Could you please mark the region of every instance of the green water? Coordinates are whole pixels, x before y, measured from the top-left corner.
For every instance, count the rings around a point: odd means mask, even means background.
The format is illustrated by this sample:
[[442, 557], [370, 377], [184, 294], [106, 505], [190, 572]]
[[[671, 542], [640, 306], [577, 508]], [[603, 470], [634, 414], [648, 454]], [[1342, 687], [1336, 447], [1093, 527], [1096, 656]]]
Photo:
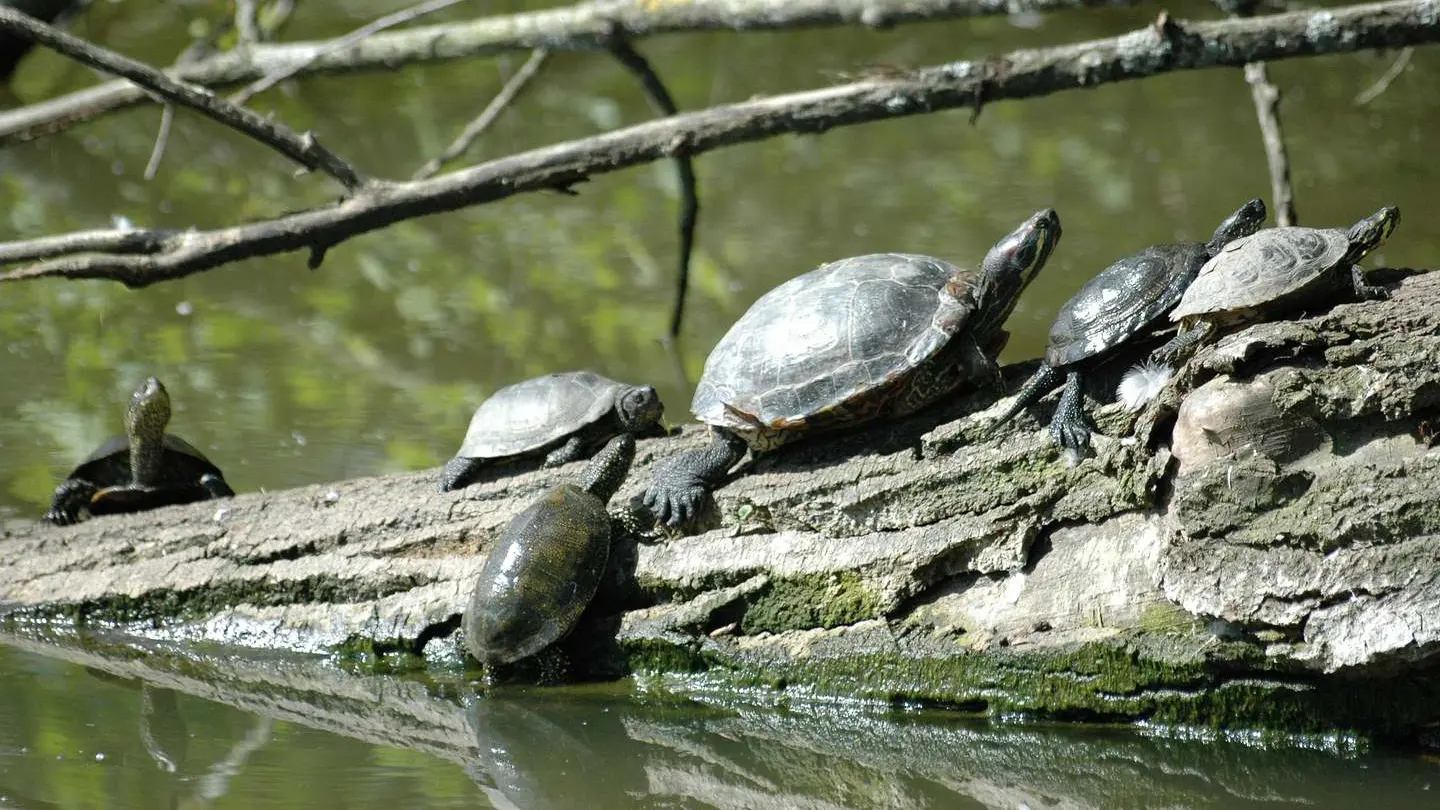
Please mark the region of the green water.
[[0, 646], [0, 808], [485, 808], [533, 810], [628, 810], [632, 808], [803, 808], [807, 810], [944, 808], [1253, 809], [1303, 806], [1319, 810], [1415, 810], [1440, 806], [1440, 764], [1416, 757], [1297, 748], [1266, 750], [1222, 742], [1151, 736], [1126, 730], [999, 726], [927, 712], [884, 711], [847, 704], [812, 705], [793, 711], [667, 700], [659, 696], [621, 697], [616, 690], [534, 690], [437, 698], [415, 683], [375, 678], [359, 679], [333, 697], [316, 694], [313, 683], [248, 673], [215, 687], [158, 670], [139, 678], [120, 673], [129, 665], [98, 659], [67, 662]]
[[[573, 197], [544, 193], [402, 224], [333, 247], [319, 272], [306, 271], [303, 253], [253, 260], [137, 292], [106, 282], [44, 281], [0, 288], [0, 518], [35, 518], [57, 481], [118, 425], [129, 391], [149, 373], [162, 377], [175, 400], [174, 431], [206, 450], [239, 492], [437, 466], [455, 451], [472, 408], [493, 389], [538, 373], [583, 367], [660, 388], [672, 421], [682, 421], [707, 350], [750, 302], [780, 281], [830, 259], [872, 251], [915, 250], [970, 264], [1035, 208], [1057, 207], [1066, 233], [1048, 267], [1016, 308], [1006, 360], [1038, 356], [1055, 309], [1097, 269], [1154, 241], [1201, 238], [1247, 197], [1270, 194], [1249, 92], [1237, 70], [1184, 74], [988, 107], [975, 127], [961, 111], [773, 140], [699, 156], [702, 210], [688, 317], [676, 355], [661, 345], [671, 303], [676, 187], [665, 163], [593, 178]], [[1276, 752], [1107, 732], [971, 727], [949, 718], [834, 712], [723, 711], [612, 697], [520, 696], [502, 705], [478, 745], [461, 705], [437, 704], [459, 724], [434, 744], [387, 743], [386, 731], [307, 723], [304, 705], [277, 717], [0, 648], [0, 807], [646, 807], [1220, 807], [1440, 807], [1434, 764], [1376, 755], [1348, 759], [1320, 751]], [[117, 216], [149, 227], [213, 227], [323, 203], [335, 189], [238, 136], [182, 111], [157, 178], [142, 178], [160, 114], [146, 107], [0, 152], [0, 240], [110, 226]], [[1345, 225], [1388, 203], [1401, 206], [1406, 221], [1370, 266], [1432, 266], [1440, 235], [1426, 220], [1440, 173], [1432, 147], [1440, 115], [1439, 50], [1421, 50], [1384, 95], [1362, 107], [1353, 99], [1389, 68], [1393, 54], [1365, 54], [1276, 64], [1302, 222]], [[1057, 14], [1019, 27], [1002, 17], [893, 30], [663, 37], [640, 44], [687, 108], [820, 85], [867, 65], [922, 65], [1123, 32], [1148, 22], [1157, 6]], [[310, 129], [369, 174], [407, 177], [477, 113], [524, 56], [296, 82], [256, 100], [297, 129]], [[650, 115], [629, 74], [595, 54], [561, 54], [473, 152], [478, 160], [610, 129]], [[166, 64], [188, 42], [187, 25], [225, 15], [228, 4], [98, 3], [75, 30], [129, 54]], [[287, 38], [333, 36], [397, 6], [357, 1], [301, 4]], [[22, 65], [13, 96], [32, 101], [93, 82], [90, 71], [41, 53]], [[1206, 3], [1169, 5], [1174, 16], [1214, 16]], [[482, 4], [495, 12], [527, 4]]]

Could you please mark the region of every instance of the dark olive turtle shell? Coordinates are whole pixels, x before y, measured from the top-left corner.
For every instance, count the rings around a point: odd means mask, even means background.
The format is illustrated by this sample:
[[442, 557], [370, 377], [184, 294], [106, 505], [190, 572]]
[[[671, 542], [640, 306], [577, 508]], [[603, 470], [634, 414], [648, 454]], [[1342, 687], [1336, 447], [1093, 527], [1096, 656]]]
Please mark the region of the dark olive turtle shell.
[[1151, 247], [1116, 262], [1096, 275], [1061, 307], [1051, 327], [1045, 360], [1053, 368], [1070, 365], [1100, 354], [1123, 343], [1160, 317], [1180, 301], [1190, 283], [1209, 257], [1206, 245], [1198, 243], [1178, 243]]
[[[165, 434], [163, 441], [164, 448], [158, 480], [145, 483], [149, 486], [158, 487], [196, 484], [203, 475], [210, 474], [223, 478], [222, 472], [198, 449], [183, 439], [173, 434]], [[87, 481], [99, 488], [131, 484], [130, 447], [128, 439], [123, 436], [112, 436], [94, 451], [71, 472], [68, 478]]]
[[163, 506], [187, 503], [213, 498], [214, 494], [200, 483], [203, 476], [212, 475], [223, 480], [223, 473], [198, 449], [183, 439], [172, 434], [165, 434], [163, 441], [164, 449], [157, 479], [145, 483], [145, 490], [114, 490], [106, 488], [124, 487], [133, 483], [131, 478], [129, 441], [123, 436], [110, 437], [71, 472], [67, 479], [85, 480], [101, 490], [87, 506], [89, 512], [96, 515], [138, 511]]
[[567, 634], [596, 593], [608, 558], [611, 536], [611, 522], [602, 499], [569, 483], [554, 487], [513, 519], [482, 565], [464, 620], [467, 647], [474, 657], [487, 664], [506, 664], [534, 654]]
[[550, 374], [523, 381], [498, 390], [475, 411], [457, 455], [464, 458], [497, 459], [542, 451], [613, 413], [620, 398], [631, 387], [589, 371]]
[[741, 435], [801, 428], [809, 418], [827, 412], [838, 422], [857, 422], [882, 412], [910, 376], [943, 349], [963, 329], [975, 308], [971, 295], [943, 295], [946, 285], [955, 282], [962, 290], [979, 278], [978, 270], [966, 274], [953, 264], [924, 255], [889, 253], [853, 257], [830, 263], [785, 282], [757, 300], [723, 337], [709, 355], [691, 407], [700, 420], [734, 430]]

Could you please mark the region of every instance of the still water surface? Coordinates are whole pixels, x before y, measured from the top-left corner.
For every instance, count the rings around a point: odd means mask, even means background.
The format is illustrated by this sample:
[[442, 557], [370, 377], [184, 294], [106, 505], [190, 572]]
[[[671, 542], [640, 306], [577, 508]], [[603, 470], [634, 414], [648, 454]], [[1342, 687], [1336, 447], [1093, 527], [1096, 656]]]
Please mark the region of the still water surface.
[[153, 681], [106, 672], [111, 665], [83, 666], [0, 646], [0, 808], [105, 808], [496, 808], [502, 810], [629, 810], [633, 808], [971, 810], [1214, 808], [1218, 810], [1306, 807], [1321, 810], [1440, 808], [1440, 763], [1388, 753], [1342, 754], [1306, 749], [1262, 750], [1221, 742], [1152, 737], [1125, 730], [997, 726], [935, 713], [867, 710], [858, 706], [813, 705], [796, 712], [629, 696], [610, 690], [526, 690], [450, 700], [431, 697], [418, 684], [375, 678], [335, 698], [228, 683], [205, 698], [169, 687], [196, 688], [193, 681], [152, 673]]
[[[689, 312], [676, 359], [661, 346], [672, 291], [674, 176], [664, 163], [595, 178], [575, 198], [543, 193], [403, 224], [334, 247], [319, 272], [305, 271], [303, 254], [250, 261], [138, 292], [111, 283], [50, 281], [3, 288], [0, 309], [0, 519], [39, 516], [58, 478], [117, 428], [128, 392], [148, 373], [166, 380], [176, 404], [174, 430], [207, 451], [240, 492], [431, 467], [453, 454], [472, 408], [494, 388], [540, 373], [584, 367], [659, 387], [673, 421], [682, 421], [707, 350], [750, 302], [781, 281], [835, 257], [886, 250], [925, 252], [968, 264], [1037, 207], [1058, 207], [1066, 233], [1049, 266], [1016, 308], [1006, 360], [1038, 356], [1054, 310], [1097, 269], [1154, 241], [1203, 238], [1244, 199], [1270, 191], [1248, 90], [1237, 70], [1186, 74], [988, 107], [975, 127], [964, 110], [732, 148], [697, 158], [703, 206]], [[1433, 764], [1378, 755], [1347, 759], [1319, 751], [1268, 752], [1107, 732], [989, 729], [938, 717], [720, 711], [626, 699], [522, 696], [494, 708], [476, 742], [433, 750], [334, 733], [0, 648], [0, 806], [45, 807], [809, 807], [1440, 807]], [[182, 111], [157, 178], [142, 179], [159, 112], [142, 108], [0, 153], [0, 240], [110, 225], [116, 216], [152, 227], [212, 227], [321, 203], [334, 193], [324, 178], [295, 178], [283, 159]], [[1440, 123], [1440, 51], [1422, 49], [1386, 93], [1364, 107], [1353, 100], [1390, 67], [1392, 55], [1366, 54], [1276, 64], [1301, 216], [1306, 225], [1347, 225], [1387, 203], [1401, 206], [1406, 220], [1371, 265], [1433, 265], [1440, 234], [1427, 220], [1440, 179], [1433, 134]], [[845, 31], [667, 37], [641, 43], [683, 108], [820, 85], [867, 65], [922, 65], [1123, 32], [1148, 22], [1156, 5], [1013, 20], [999, 18], [875, 32]], [[294, 83], [257, 101], [298, 129], [312, 128], [364, 171], [407, 177], [484, 105], [523, 56]], [[607, 130], [650, 114], [627, 73], [594, 54], [560, 54], [475, 151], [476, 160]], [[229, 4], [96, 3], [79, 32], [154, 63], [169, 63], [188, 40], [187, 22], [223, 17]], [[356, 1], [301, 5], [287, 38], [334, 36], [397, 5]], [[32, 101], [93, 82], [88, 71], [43, 53], [23, 65], [13, 95]], [[1168, 4], [1174, 16], [1213, 17], [1208, 3]], [[476, 712], [445, 704], [457, 722], [476, 723]], [[517, 10], [527, 3], [492, 3], [486, 11]]]

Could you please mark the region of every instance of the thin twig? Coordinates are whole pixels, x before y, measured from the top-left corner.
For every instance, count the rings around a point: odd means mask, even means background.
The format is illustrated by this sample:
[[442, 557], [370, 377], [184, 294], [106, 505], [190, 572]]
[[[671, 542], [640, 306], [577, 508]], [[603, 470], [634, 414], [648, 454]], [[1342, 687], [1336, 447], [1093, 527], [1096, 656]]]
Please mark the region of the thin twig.
[[[505, 199], [521, 193], [569, 187], [593, 176], [683, 154], [691, 155], [787, 133], [817, 134], [839, 127], [972, 106], [985, 63], [1006, 65], [985, 79], [987, 104], [1175, 72], [1297, 57], [1440, 42], [1440, 26], [1434, 25], [1434, 0], [1399, 0], [1385, 3], [1212, 22], [1170, 21], [1161, 32], [1148, 25], [1120, 36], [1048, 48], [1017, 50], [1006, 54], [918, 69], [904, 76], [868, 80], [715, 107], [654, 120], [591, 137], [532, 150], [424, 180], [368, 187], [338, 203], [261, 221], [212, 230], [165, 233], [138, 231], [62, 235], [0, 245], [0, 264], [39, 260], [0, 275], [0, 282], [45, 277], [106, 278], [137, 287], [189, 275], [242, 259], [333, 245], [399, 221]], [[116, 244], [147, 255], [117, 255]], [[1324, 27], [1313, 23], [1318, 13], [1326, 14]]]
[[417, 5], [379, 18], [329, 43], [323, 48], [316, 50], [307, 58], [285, 68], [266, 75], [231, 96], [231, 100], [238, 104], [244, 104], [252, 97], [299, 73], [323, 57], [349, 47], [386, 29], [409, 22], [426, 15], [457, 4], [466, 0], [428, 0]]
[[168, 144], [169, 137], [174, 116], [174, 105], [166, 104], [162, 109], [162, 113], [154, 146], [149, 160], [144, 171], [144, 180], [152, 180], [158, 171], [158, 167]]
[[535, 50], [524, 64], [506, 83], [476, 119], [466, 126], [459, 136], [437, 156], [426, 163], [413, 174], [412, 179], [419, 180], [433, 176], [447, 163], [465, 153], [477, 138], [487, 130], [511, 104], [544, 64], [550, 52], [544, 48]]
[[300, 135], [249, 110], [219, 98], [206, 89], [177, 81], [144, 64], [60, 31], [12, 8], [0, 6], [0, 29], [23, 36], [86, 65], [123, 77], [173, 103], [193, 109], [274, 149], [311, 170], [323, 171], [351, 191], [365, 183], [352, 167], [317, 143], [312, 134]]
[[1356, 96], [1353, 102], [1357, 105], [1366, 105], [1373, 101], [1386, 91], [1394, 80], [1405, 70], [1413, 54], [1413, 47], [1406, 47], [1399, 54], [1386, 73], [1369, 88]]
[[[1088, 7], [1133, 5], [1137, 0], [826, 0], [688, 0], [684, 2], [638, 2], [634, 0], [587, 0], [571, 5], [379, 33], [342, 50], [335, 47], [336, 40], [265, 44], [223, 52], [196, 64], [177, 68], [174, 75], [182, 80], [213, 87], [247, 83], [304, 62], [300, 74], [343, 71], [390, 70], [399, 65], [447, 61], [543, 47], [553, 51], [603, 49], [615, 36], [633, 40], [667, 33], [721, 31], [767, 31], [849, 25], [886, 26], [939, 20]], [[0, 111], [0, 144], [48, 135], [121, 108], [152, 100], [128, 82], [110, 82], [15, 110]]]
[[1278, 226], [1285, 227], [1298, 224], [1290, 176], [1287, 151], [1278, 111], [1280, 92], [1268, 79], [1268, 72], [1264, 61], [1246, 64], [1244, 70], [1246, 79], [1250, 86], [1266, 154], [1272, 188], [1273, 208]]
[[[681, 326], [688, 287], [690, 264], [699, 209], [697, 186], [692, 160], [689, 154], [677, 148], [673, 153], [681, 194], [678, 228], [678, 251], [676, 287], [668, 334], [672, 341], [678, 334]], [[650, 102], [662, 115], [673, 116], [678, 113], [678, 109], [663, 82], [644, 57], [626, 40], [620, 39], [609, 44], [610, 51], [640, 82]]]
[[256, 0], [235, 0], [235, 23], [238, 42], [243, 46], [253, 45], [260, 41], [260, 36], [257, 18]]

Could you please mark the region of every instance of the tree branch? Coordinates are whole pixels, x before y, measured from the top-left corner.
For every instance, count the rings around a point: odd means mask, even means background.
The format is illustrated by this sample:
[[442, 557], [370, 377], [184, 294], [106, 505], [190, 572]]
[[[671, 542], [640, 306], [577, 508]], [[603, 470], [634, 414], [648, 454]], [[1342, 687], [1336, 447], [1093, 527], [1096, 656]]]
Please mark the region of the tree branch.
[[249, 110], [219, 98], [206, 89], [177, 81], [146, 65], [63, 32], [11, 8], [0, 5], [0, 30], [23, 36], [88, 66], [120, 76], [168, 101], [193, 109], [221, 124], [241, 132], [281, 153], [309, 169], [325, 172], [350, 190], [358, 189], [364, 182], [351, 166], [318, 144], [312, 134], [300, 135]]
[[[699, 206], [697, 184], [692, 161], [688, 154], [677, 153], [674, 158], [680, 187], [681, 201], [678, 226], [678, 250], [676, 288], [668, 334], [672, 341], [678, 334], [682, 321]], [[663, 82], [645, 58], [628, 41], [621, 39], [610, 44], [611, 52], [640, 82], [652, 105], [663, 115], [672, 116], [678, 114], [678, 109]]]
[[[280, 44], [257, 44], [174, 69], [175, 78], [203, 86], [224, 86], [261, 79], [268, 74], [305, 75], [314, 73], [393, 69], [394, 65], [441, 61], [540, 48], [551, 50], [603, 49], [617, 37], [633, 40], [665, 33], [729, 30], [775, 30], [860, 24], [880, 28], [898, 24], [1029, 11], [1040, 12], [1079, 7], [1131, 5], [1139, 0], [786, 0], [691, 0], [682, 3], [627, 0], [597, 0], [570, 6], [375, 34], [337, 51], [334, 40]], [[36, 138], [130, 105], [149, 101], [145, 93], [127, 82], [112, 82], [0, 114], [0, 144]]]
[[549, 50], [536, 49], [527, 61], [507, 82], [476, 119], [471, 122], [451, 144], [415, 172], [411, 179], [419, 180], [434, 176], [448, 162], [458, 157], [468, 150], [475, 140], [487, 130], [506, 108], [510, 105], [543, 65], [549, 56]]
[[379, 18], [331, 42], [326, 48], [314, 51], [309, 57], [280, 70], [269, 73], [232, 96], [231, 100], [238, 104], [244, 104], [252, 97], [299, 73], [325, 55], [343, 50], [383, 30], [412, 21], [420, 17], [460, 3], [465, 0], [428, 0], [417, 5]]
[[[21, 267], [0, 276], [0, 282], [43, 277], [110, 278], [134, 286], [182, 277], [239, 259], [328, 245], [410, 218], [503, 199], [524, 192], [568, 187], [595, 175], [681, 154], [689, 155], [785, 133], [818, 133], [837, 127], [972, 105], [982, 87], [987, 104], [1172, 72], [1377, 48], [1394, 48], [1440, 41], [1434, 0], [1397, 0], [1383, 3], [1211, 22], [1168, 22], [1115, 37], [1051, 48], [1021, 50], [984, 60], [955, 62], [898, 75], [749, 101], [655, 120], [596, 136], [524, 152], [426, 180], [366, 188], [338, 204], [235, 227], [149, 236], [153, 250], [145, 255], [76, 254]], [[57, 245], [72, 237], [49, 237], [41, 240], [0, 245], [0, 260], [12, 262], [60, 255]], [[96, 250], [93, 232], [64, 252]], [[127, 240], [142, 240], [141, 234], [128, 233]]]
[[1265, 62], [1256, 62], [1245, 65], [1245, 77], [1250, 86], [1266, 154], [1272, 190], [1272, 209], [1275, 213], [1277, 225], [1281, 227], [1295, 226], [1298, 221], [1290, 175], [1287, 151], [1278, 112], [1280, 93], [1277, 87], [1269, 81]]

